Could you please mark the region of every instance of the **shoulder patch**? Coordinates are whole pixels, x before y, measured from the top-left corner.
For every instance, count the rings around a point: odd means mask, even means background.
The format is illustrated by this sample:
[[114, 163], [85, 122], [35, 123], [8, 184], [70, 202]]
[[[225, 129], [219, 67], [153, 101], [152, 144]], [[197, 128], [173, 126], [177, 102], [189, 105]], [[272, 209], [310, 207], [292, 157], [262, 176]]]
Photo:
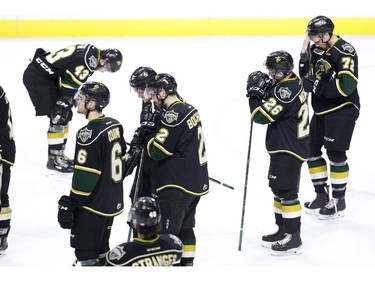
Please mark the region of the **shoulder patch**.
[[89, 57], [88, 62], [89, 60], [89, 66], [93, 69], [94, 69], [98, 66], [98, 62], [97, 58], [92, 55], [93, 56]]
[[354, 48], [351, 44], [347, 43], [346, 43], [342, 45], [342, 49], [345, 51], [350, 52], [348, 53], [353, 53], [355, 52]]
[[173, 111], [175, 110], [171, 110], [166, 112], [164, 118], [165, 116], [165, 119], [169, 124], [175, 121], [177, 121], [179, 114], [180, 113]]
[[126, 253], [123, 246], [117, 246], [112, 250], [110, 251], [108, 256], [110, 260], [120, 260]]
[[292, 94], [292, 92], [288, 89], [290, 88], [284, 87], [280, 87], [277, 92], [277, 94], [280, 98], [284, 100], [286, 99], [290, 99], [290, 98]]
[[91, 138], [92, 134], [92, 130], [89, 130], [87, 127], [81, 130], [80, 131], [78, 135], [78, 138], [84, 143], [89, 139]]

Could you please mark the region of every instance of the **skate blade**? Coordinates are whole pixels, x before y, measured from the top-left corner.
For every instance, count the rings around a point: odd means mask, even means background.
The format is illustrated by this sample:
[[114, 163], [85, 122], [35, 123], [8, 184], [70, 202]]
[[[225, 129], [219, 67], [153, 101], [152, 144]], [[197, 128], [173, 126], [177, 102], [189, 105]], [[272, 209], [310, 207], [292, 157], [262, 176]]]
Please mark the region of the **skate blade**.
[[301, 245], [300, 247], [292, 249], [290, 249], [286, 251], [276, 251], [272, 250], [271, 253], [272, 256], [289, 256], [298, 255], [302, 254]]
[[340, 211], [332, 215], [323, 215], [319, 214], [319, 219], [322, 220], [331, 220], [341, 218], [345, 216], [344, 211]]
[[5, 256], [6, 252], [4, 251], [0, 251], [0, 257]]

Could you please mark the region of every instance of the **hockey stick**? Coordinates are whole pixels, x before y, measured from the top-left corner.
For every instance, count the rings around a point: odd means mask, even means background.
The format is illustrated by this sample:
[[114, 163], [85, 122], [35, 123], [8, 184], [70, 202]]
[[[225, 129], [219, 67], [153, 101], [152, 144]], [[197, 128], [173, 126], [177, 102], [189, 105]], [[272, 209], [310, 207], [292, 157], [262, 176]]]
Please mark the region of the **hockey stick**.
[[[144, 153], [144, 149], [140, 147], [141, 151], [140, 161], [137, 167], [135, 176], [134, 180], [136, 184], [135, 187], [134, 196], [132, 200], [132, 205], [138, 197], [139, 188], [140, 178], [140, 174], [142, 170], [143, 165]], [[132, 229], [133, 228], [129, 227], [128, 238], [127, 242], [130, 242], [132, 233]]]
[[234, 190], [234, 187], [225, 183], [222, 182], [213, 178], [209, 177], [209, 181], [210, 180], [218, 184], [228, 188]]
[[246, 171], [244, 189], [243, 203], [242, 210], [241, 224], [240, 231], [239, 242], [238, 251], [241, 251], [242, 247], [243, 228], [244, 224], [245, 209], [246, 203], [247, 187], [248, 177], [250, 158], [251, 144], [252, 140], [253, 120], [251, 120], [250, 129], [250, 134], [249, 141], [247, 158]]

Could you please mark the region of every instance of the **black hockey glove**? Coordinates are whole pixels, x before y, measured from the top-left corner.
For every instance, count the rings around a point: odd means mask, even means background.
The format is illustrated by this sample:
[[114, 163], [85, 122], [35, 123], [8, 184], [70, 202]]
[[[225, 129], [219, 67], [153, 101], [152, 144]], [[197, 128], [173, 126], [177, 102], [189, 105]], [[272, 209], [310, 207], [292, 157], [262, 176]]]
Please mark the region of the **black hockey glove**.
[[64, 195], [59, 199], [58, 204], [58, 221], [62, 229], [69, 229], [73, 228], [74, 224], [74, 212], [77, 208], [76, 204], [73, 202], [69, 196]]
[[130, 148], [127, 154], [127, 157], [125, 161], [124, 178], [132, 174], [134, 170], [135, 167], [139, 165], [141, 154], [141, 148], [138, 146], [130, 146]]
[[72, 118], [73, 114], [72, 110], [73, 104], [73, 99], [69, 97], [60, 97], [56, 102], [54, 107], [51, 112], [50, 116], [51, 122], [52, 124], [57, 125], [66, 126], [68, 123]]
[[302, 78], [303, 86], [305, 92], [310, 92], [314, 94], [315, 96], [319, 97], [322, 93], [322, 83], [321, 79], [314, 77], [316, 76], [310, 75], [306, 75], [306, 76]]
[[157, 108], [154, 109], [154, 111], [152, 111], [152, 107], [151, 104], [150, 104], [143, 109], [141, 116], [141, 127], [146, 128], [152, 128], [150, 129], [156, 128], [156, 124], [158, 123], [161, 118], [161, 111]]
[[266, 74], [260, 71], [256, 71], [251, 73], [248, 77], [247, 82], [247, 93], [246, 97], [250, 98], [250, 99], [254, 98], [258, 99], [263, 100], [267, 99], [268, 95], [267, 90], [272, 87], [272, 79]]

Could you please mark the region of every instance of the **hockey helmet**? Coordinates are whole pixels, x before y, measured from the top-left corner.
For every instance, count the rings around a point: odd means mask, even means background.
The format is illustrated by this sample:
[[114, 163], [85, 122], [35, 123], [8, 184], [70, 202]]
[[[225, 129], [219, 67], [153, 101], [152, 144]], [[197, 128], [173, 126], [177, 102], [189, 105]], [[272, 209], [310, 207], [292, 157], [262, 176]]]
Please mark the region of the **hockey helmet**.
[[328, 34], [332, 35], [334, 29], [334, 25], [332, 21], [327, 17], [323, 16], [317, 16], [310, 21], [307, 26], [307, 30], [306, 30], [309, 36], [318, 35], [321, 39], [325, 33], [330, 33]]
[[145, 67], [141, 66], [142, 67], [138, 67], [132, 74], [130, 78], [129, 83], [132, 88], [146, 88], [147, 83], [156, 75], [156, 73], [153, 69], [149, 67]]
[[120, 51], [116, 49], [111, 49], [111, 48], [102, 51], [102, 55], [101, 57], [106, 60], [105, 69], [109, 72], [116, 72], [120, 69], [122, 65], [123, 57]]
[[142, 227], [153, 227], [159, 225], [161, 220], [161, 213], [159, 205], [154, 198], [150, 197], [141, 197], [136, 199], [129, 211], [127, 223], [132, 227], [138, 225]]
[[177, 84], [174, 78], [174, 77], [169, 74], [165, 73], [160, 73], [162, 74], [158, 74], [151, 79], [147, 84], [147, 88], [152, 89], [155, 93], [159, 93], [159, 89], [163, 88], [168, 95], [171, 94], [177, 94]]
[[94, 101], [96, 105], [96, 110], [100, 111], [109, 104], [110, 98], [110, 93], [107, 87], [103, 84], [99, 82], [88, 81], [81, 85], [74, 98], [75, 101], [78, 101], [81, 95], [85, 95], [86, 97], [86, 103], [90, 101]]
[[294, 63], [292, 57], [288, 52], [280, 50], [281, 51], [276, 51], [271, 53], [267, 56], [265, 65], [272, 73], [273, 77], [276, 73], [281, 72], [285, 75], [283, 76], [289, 75], [292, 71], [294, 67]]

